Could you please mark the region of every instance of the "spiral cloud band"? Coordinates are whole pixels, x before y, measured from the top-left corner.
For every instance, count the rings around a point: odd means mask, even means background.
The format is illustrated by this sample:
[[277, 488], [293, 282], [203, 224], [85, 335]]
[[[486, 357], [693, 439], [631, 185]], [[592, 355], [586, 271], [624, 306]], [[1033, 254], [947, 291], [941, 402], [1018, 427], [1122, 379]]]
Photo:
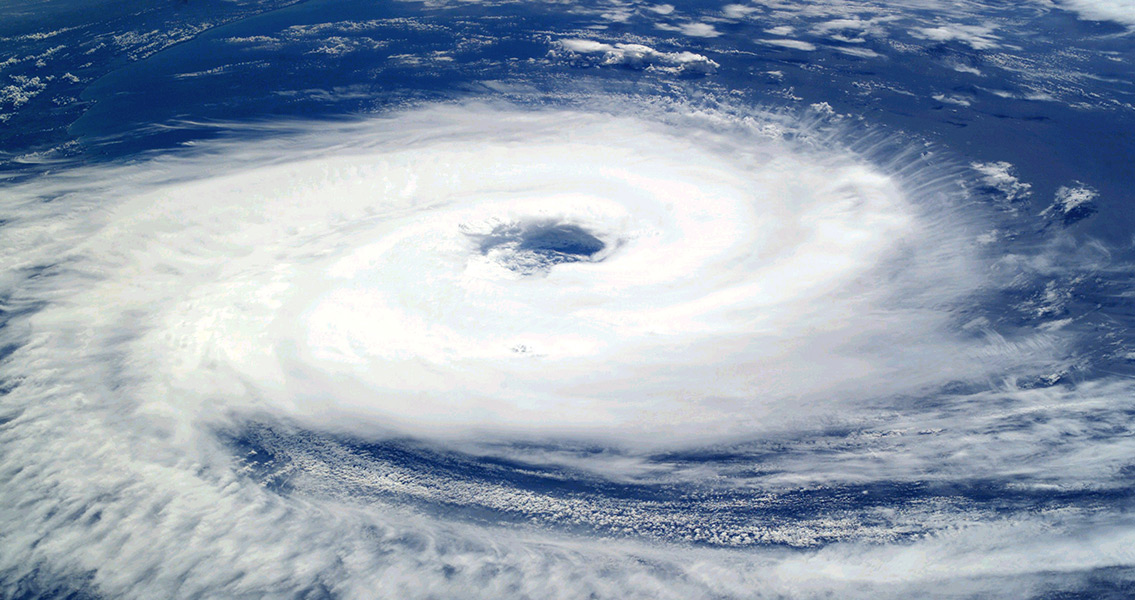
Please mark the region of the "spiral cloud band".
[[[740, 440], [760, 432], [819, 429], [816, 424], [892, 418], [896, 401], [950, 385], [962, 403], [1043, 407], [1060, 405], [1042, 391], [1010, 397], [981, 387], [1011, 366], [1018, 373], [1052, 361], [1065, 342], [1056, 331], [1007, 340], [984, 327], [977, 298], [1005, 283], [979, 241], [990, 234], [983, 207], [965, 204], [950, 170], [908, 152], [893, 169], [881, 149], [849, 150], [837, 125], [675, 106], [587, 112], [463, 104], [421, 108], [351, 124], [289, 125], [120, 166], [71, 170], [14, 187], [1, 235], [14, 263], [6, 272], [4, 467], [12, 482], [5, 522], [4, 569], [65, 575], [120, 594], [155, 597], [204, 591], [290, 596], [324, 587], [348, 598], [377, 589], [444, 596], [478, 581], [481, 595], [676, 597], [746, 593], [758, 576], [767, 590], [820, 594], [850, 577], [861, 591], [958, 573], [957, 538], [1004, 539], [1005, 567], [968, 575], [998, 577], [1035, 572], [1045, 557], [1026, 558], [1020, 548], [1046, 527], [1041, 517], [1001, 524], [964, 508], [946, 513], [977, 525], [900, 550], [897, 558], [833, 547], [814, 555], [732, 554], [722, 549], [635, 545], [637, 536], [718, 546], [883, 541], [905, 534], [848, 527], [860, 508], [828, 516], [843, 495], [815, 503], [816, 518], [794, 529], [723, 516], [713, 535], [668, 513], [663, 499], [571, 497], [421, 471], [371, 452], [352, 452], [348, 470], [327, 461], [339, 434], [372, 442], [404, 436], [476, 452], [590, 474], [613, 486], [651, 480], [680, 488], [709, 485], [730, 461], [684, 469], [679, 454], [660, 461], [639, 453]], [[926, 433], [925, 443], [868, 448], [894, 454], [881, 474], [872, 472], [860, 441], [818, 454], [783, 452], [772, 488], [819, 479], [850, 485], [913, 476], [937, 460], [946, 474], [972, 434], [938, 405], [906, 413], [899, 429]], [[519, 505], [537, 529], [502, 533], [407, 507], [475, 502], [488, 511]], [[274, 489], [257, 461], [283, 452], [295, 473], [286, 490]], [[1086, 548], [1053, 540], [1047, 547], [1072, 569], [1100, 564]], [[938, 571], [880, 574], [871, 561], [894, 565], [918, 555], [938, 556]], [[547, 451], [509, 444], [546, 438], [598, 445], [602, 452]], [[732, 515], [726, 489], [691, 500], [701, 515]], [[613, 534], [610, 552], [544, 525]], [[332, 500], [341, 486], [358, 486], [374, 504]], [[1020, 448], [990, 446], [984, 465], [1004, 465]], [[805, 588], [782, 588], [799, 570], [827, 574]], [[1109, 556], [1131, 540], [1122, 527], [1098, 547]], [[908, 514], [910, 527], [933, 528], [925, 502]], [[1094, 531], [1090, 514], [1069, 519], [1074, 531]], [[249, 423], [268, 424], [269, 433], [247, 434]], [[1073, 460], [1055, 451], [1044, 460]]]
[[[810, 151], [749, 132], [688, 131], [627, 117], [566, 113], [503, 113], [465, 106], [352, 127], [358, 138], [394, 139], [310, 159], [297, 159], [140, 191], [108, 208], [107, 226], [84, 239], [83, 262], [106, 260], [85, 295], [113, 302], [98, 318], [130, 314], [138, 338], [121, 344], [133, 371], [162, 375], [146, 404], [178, 398], [208, 415], [217, 399], [256, 398], [251, 406], [314, 420], [371, 418], [414, 427], [608, 430], [706, 428], [720, 434], [725, 421], [749, 425], [778, 400], [847, 394], [857, 379], [909, 379], [909, 360], [941, 360], [936, 379], [973, 371], [976, 361], [963, 350], [954, 371], [943, 354], [959, 355], [942, 334], [943, 315], [932, 307], [896, 305], [893, 288], [935, 285], [941, 303], [973, 284], [944, 272], [967, 273], [964, 231], [939, 218], [935, 237], [958, 236], [935, 245], [931, 257], [916, 249], [928, 238], [921, 208], [898, 181], [846, 153]], [[904, 251], [905, 266], [888, 262]]]

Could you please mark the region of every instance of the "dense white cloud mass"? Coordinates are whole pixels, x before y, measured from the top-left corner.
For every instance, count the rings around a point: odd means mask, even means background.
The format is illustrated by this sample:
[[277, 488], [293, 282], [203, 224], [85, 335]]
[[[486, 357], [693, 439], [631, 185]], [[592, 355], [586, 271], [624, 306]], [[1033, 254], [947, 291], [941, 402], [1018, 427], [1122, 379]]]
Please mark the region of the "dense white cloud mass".
[[[83, 307], [62, 303], [36, 313], [32, 320], [52, 319], [68, 334], [55, 340], [57, 353], [88, 337], [83, 347], [119, 354], [127, 377], [143, 373], [143, 407], [201, 416], [234, 409], [278, 411], [320, 421], [392, 418], [411, 427], [609, 430], [745, 432], [768, 419], [770, 407], [790, 401], [796, 414], [817, 398], [861, 398], [861, 381], [899, 393], [986, 371], [980, 366], [1016, 358], [953, 333], [949, 306], [985, 282], [976, 277], [969, 230], [944, 191], [895, 178], [844, 151], [819, 151], [771, 138], [761, 128], [682, 117], [697, 129], [668, 127], [626, 117], [576, 114], [494, 113], [470, 108], [429, 111], [352, 127], [343, 135], [384, 141], [365, 147], [269, 162], [253, 148], [224, 148], [248, 167], [208, 177], [213, 153], [175, 161], [179, 181], [162, 183], [163, 163], [117, 174], [107, 190], [81, 190], [100, 208], [74, 231], [62, 231], [47, 245], [39, 228], [59, 229], [58, 219], [27, 223], [20, 255], [74, 256], [66, 265], [83, 284]], [[573, 255], [523, 247], [533, 230], [548, 235], [577, 235], [592, 241], [593, 252]], [[911, 368], [934, 361], [935, 371]]]
[[[378, 436], [390, 432], [477, 446], [525, 438], [587, 441], [625, 452], [609, 462], [604, 456], [527, 456], [526, 460], [592, 470], [613, 481], [646, 477], [662, 482], [714, 482], [713, 464], [690, 469], [648, 463], [636, 449], [730, 442], [761, 431], [814, 430], [853, 416], [897, 431], [888, 446], [833, 441], [821, 452], [781, 453], [775, 472], [746, 474], [772, 487], [916, 478], [933, 481], [979, 465], [998, 479], [1073, 465], [1088, 487], [1101, 487], [1130, 453], [1122, 441], [1088, 448], [1061, 434], [1085, 426], [1078, 410], [1123, 411], [1130, 385], [1100, 384], [1072, 399], [1017, 384], [1062, 356], [1066, 341], [1057, 330], [1007, 340], [970, 312], [975, 297], [1010, 284], [1003, 258], [985, 257], [978, 242], [991, 217], [966, 200], [955, 172], [908, 153], [899, 159], [846, 149], [839, 131], [775, 116], [646, 103], [591, 113], [462, 105], [428, 108], [346, 125], [292, 125], [266, 145], [257, 139], [215, 142], [133, 164], [66, 171], [7, 188], [0, 242], [10, 252], [0, 285], [8, 313], [0, 458], [5, 480], [0, 569], [11, 582], [50, 576], [93, 586], [109, 597], [236, 596], [290, 597], [323, 591], [349, 597], [683, 598], [769, 595], [879, 597], [948, 578], [964, 582], [938, 592], [943, 597], [982, 589], [1031, 589], [1042, 570], [1075, 570], [1129, 563], [1135, 528], [1086, 508], [1003, 519], [975, 510], [913, 507], [874, 529], [824, 514], [802, 523], [668, 523], [663, 503], [599, 504], [582, 497], [556, 502], [533, 491], [492, 504], [509, 491], [380, 468], [364, 454], [325, 464], [305, 444], [290, 442], [299, 474], [289, 495], [250, 482], [252, 466], [219, 435], [254, 422], [284, 423], [309, 431]], [[534, 524], [568, 522], [615, 533], [655, 536], [602, 542], [553, 529], [480, 526], [416, 510], [388, 494], [522, 511]], [[1045, 416], [1023, 440], [988, 435], [1022, 413]], [[688, 540], [726, 546], [767, 542], [800, 547], [838, 541], [819, 550], [690, 548]], [[956, 392], [932, 406], [891, 404], [950, 384]], [[1007, 193], [1023, 189], [1001, 163], [980, 170]], [[368, 502], [336, 495], [343, 482], [369, 490]], [[874, 544], [929, 530], [904, 546]], [[705, 514], [728, 508], [703, 497]]]
[[897, 599], [945, 598], [1120, 599], [1135, 597], [1135, 335], [1135, 269], [1128, 157], [1135, 155], [1132, 0], [1039, 0], [1024, 3], [909, 0], [754, 0], [735, 4], [490, 0], [251, 0], [153, 3], [59, 0], [0, 4], [0, 599], [170, 598]]
[[1114, 21], [1131, 27], [1135, 25], [1135, 1], [1129, 0], [1062, 0], [1056, 4], [1063, 8], [1070, 9], [1085, 19], [1101, 21]]

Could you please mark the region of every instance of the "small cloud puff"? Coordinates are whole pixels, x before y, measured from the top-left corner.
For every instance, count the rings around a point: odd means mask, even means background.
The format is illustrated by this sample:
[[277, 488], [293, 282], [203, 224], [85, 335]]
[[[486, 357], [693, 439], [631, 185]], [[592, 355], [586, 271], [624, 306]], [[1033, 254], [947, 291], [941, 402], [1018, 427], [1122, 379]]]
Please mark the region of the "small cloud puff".
[[1020, 181], [1013, 172], [1013, 164], [1003, 161], [985, 163], [973, 162], [970, 167], [982, 174], [981, 181], [987, 189], [1001, 193], [1010, 203], [1026, 198], [1031, 195], [1031, 184]]
[[742, 19], [757, 11], [757, 7], [738, 4], [730, 4], [723, 7], [722, 10], [725, 16], [732, 19]]
[[951, 104], [966, 107], [971, 106], [972, 102], [971, 100], [965, 97], [953, 94], [943, 94], [939, 93], [932, 96], [933, 99], [944, 104]]
[[1098, 210], [1095, 201], [1099, 193], [1094, 189], [1080, 182], [1074, 182], [1074, 187], [1062, 186], [1056, 191], [1053, 203], [1041, 213], [1042, 216], [1059, 219], [1067, 226], [1091, 216]]
[[835, 111], [828, 102], [824, 102], [810, 104], [809, 107], [813, 112], [827, 116], [834, 116], [836, 115]]

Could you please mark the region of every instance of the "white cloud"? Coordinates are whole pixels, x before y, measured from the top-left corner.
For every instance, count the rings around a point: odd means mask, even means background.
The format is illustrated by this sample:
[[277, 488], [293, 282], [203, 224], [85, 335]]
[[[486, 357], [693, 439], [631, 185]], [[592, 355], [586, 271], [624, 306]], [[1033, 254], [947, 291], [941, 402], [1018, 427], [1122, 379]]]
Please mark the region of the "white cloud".
[[951, 94], [949, 95], [939, 93], [941, 94], [935, 94], [931, 97], [936, 101], [948, 104], [967, 107], [972, 104], [971, 100], [965, 97]]
[[1073, 187], [1061, 186], [1057, 191], [1055, 195], [1053, 207], [1063, 213], [1067, 213], [1086, 204], [1095, 200], [1098, 196], [1098, 192], [1082, 184]]
[[911, 29], [911, 34], [916, 37], [929, 40], [942, 42], [947, 41], [959, 41], [968, 45], [975, 49], [980, 50], [990, 49], [998, 47], [998, 37], [992, 34], [994, 29], [990, 26], [949, 24], [936, 27], [923, 27]]
[[829, 103], [825, 102], [821, 102], [819, 103], [814, 103], [809, 106], [811, 110], [817, 113], [829, 116], [832, 116], [836, 114], [834, 110]]
[[[1015, 202], [1031, 196], [1031, 184], [1020, 181], [1014, 173], [1015, 169], [1012, 164], [1002, 161], [984, 163], [974, 162], [969, 166], [982, 174], [982, 182], [990, 188], [999, 191], [1010, 202]], [[949, 101], [945, 99], [941, 101]]]
[[726, 17], [733, 19], [742, 19], [759, 10], [757, 7], [738, 4], [730, 4], [723, 7], [723, 11]]
[[800, 40], [790, 39], [762, 39], [758, 42], [765, 44], [804, 51], [812, 51], [816, 50], [816, 46], [812, 43]]
[[619, 43], [613, 45], [586, 39], [568, 39], [557, 42], [561, 49], [567, 52], [569, 56], [577, 56], [596, 55], [601, 57], [601, 65], [619, 65], [635, 68], [654, 68], [683, 73], [713, 73], [720, 65], [706, 56], [686, 51], [680, 52], [661, 52], [644, 45]]
[[1113, 21], [1131, 27], [1135, 27], [1135, 0], [1058, 0], [1056, 5], [1062, 8], [1076, 12], [1082, 19], [1100, 21]]
[[661, 23], [656, 24], [655, 27], [662, 30], [679, 32], [686, 36], [695, 37], [706, 37], [708, 38], [717, 37], [721, 35], [712, 24], [693, 22], [676, 25]]
[[[7, 315], [0, 346], [13, 349], [0, 365], [6, 389], [0, 431], [1, 572], [9, 595], [36, 576], [86, 586], [103, 597], [296, 597], [317, 589], [346, 598], [390, 597], [689, 598], [754, 596], [902, 598], [951, 578], [990, 596], [1029, 587], [1035, 573], [1126, 565], [1135, 527], [1109, 510], [987, 511], [956, 498], [921, 498], [909, 512], [837, 513], [708, 527], [656, 503], [573, 496], [446, 477], [356, 449], [329, 458], [312, 440], [352, 432], [374, 441], [391, 428], [488, 448], [504, 446], [531, 464], [569, 462], [603, 478], [696, 483], [703, 515], [730, 509], [711, 494], [719, 469], [745, 490], [745, 511], [783, 491], [806, 499], [837, 483], [963, 482], [975, 472], [1004, 481], [1105, 486], [1129, 460], [1133, 435], [1098, 436], [1098, 423], [1120, 428], [1135, 396], [1128, 381], [1027, 389], [1004, 379], [1044, 371], [1065, 352], [1069, 326], [1009, 337], [970, 315], [973, 295], [1002, 288], [1020, 273], [1001, 273], [971, 242], [993, 217], [961, 202], [951, 171], [923, 160], [884, 168], [840, 145], [842, 131], [817, 130], [816, 119], [618, 98], [591, 101], [592, 113], [465, 104], [429, 107], [347, 124], [270, 124], [135, 163], [65, 168], [31, 182], [5, 184], [0, 243], [8, 253], [0, 277]], [[536, 277], [519, 273], [474, 241], [497, 224], [573, 222], [609, 242], [603, 261], [560, 264]], [[298, 430], [275, 481], [258, 480], [256, 459], [217, 434], [245, 428], [250, 419]], [[757, 432], [771, 432], [760, 462], [677, 465], [650, 452], [701, 440], [727, 450]], [[668, 67], [709, 59], [589, 40], [564, 40], [559, 51]], [[601, 537], [537, 524], [464, 522], [453, 514], [461, 503], [599, 529]], [[582, 439], [587, 452], [531, 452], [507, 444], [514, 434], [548, 442]], [[811, 550], [695, 548], [684, 541], [730, 546], [753, 540], [820, 547]], [[981, 387], [976, 393], [933, 394], [947, 383]], [[1058, 195], [1063, 206], [1081, 205], [1079, 184]], [[660, 529], [644, 540], [635, 528], [655, 523]], [[412, 500], [435, 502], [442, 510], [417, 510]], [[353, 497], [359, 486], [391, 494]]]
[[682, 32], [686, 35], [694, 37], [717, 37], [721, 35], [713, 25], [705, 23], [696, 22], [692, 23], [687, 23], [680, 25]]
[[[859, 397], [860, 382], [870, 379], [872, 395], [975, 375], [1000, 364], [941, 329], [948, 313], [889, 309], [890, 295], [902, 292], [904, 307], [924, 301], [937, 308], [973, 286], [965, 228], [948, 226], [959, 215], [942, 215], [928, 232], [900, 181], [837, 151], [821, 158], [769, 141], [718, 136], [708, 149], [644, 121], [563, 114], [498, 116], [474, 109], [409, 115], [381, 139], [438, 133], [454, 142], [420, 148], [394, 144], [372, 149], [366, 159], [334, 153], [281, 167], [257, 166], [226, 177], [113, 191], [118, 202], [101, 210], [107, 225], [95, 234], [76, 231], [86, 251], [75, 259], [85, 269], [108, 269], [100, 284], [86, 283], [90, 335], [66, 328], [58, 337], [94, 335], [110, 346], [87, 358], [95, 368], [101, 352], [125, 352], [139, 371], [164, 374], [145, 406], [164, 413], [174, 397], [187, 420], [214, 413], [216, 398], [242, 398], [224, 409], [266, 410], [334, 427], [398, 422], [414, 430], [450, 432], [472, 428], [584, 429], [604, 436], [672, 429], [677, 436], [764, 424], [790, 399], [798, 415], [804, 398]], [[561, 265], [545, 277], [524, 279], [490, 252], [471, 255], [458, 270], [445, 266], [484, 228], [540, 218], [567, 220], [596, 232], [615, 253], [598, 263]], [[565, 39], [562, 48], [622, 64], [697, 64], [705, 58], [664, 55], [640, 46]], [[208, 160], [256, 162], [268, 157], [242, 146], [239, 154], [204, 158], [179, 170], [215, 168]], [[150, 314], [121, 342], [114, 329], [131, 310]], [[56, 234], [58, 247], [16, 249], [28, 256], [67, 255], [68, 235]], [[907, 265], [900, 274], [877, 272], [900, 247]], [[907, 368], [910, 360], [942, 354], [933, 371]], [[337, 223], [370, 223], [370, 233], [357, 240]], [[36, 319], [73, 319], [62, 304]], [[207, 260], [197, 257], [203, 237], [219, 255]], [[874, 277], [888, 284], [869, 292], [856, 286]], [[339, 391], [335, 399], [311, 400], [329, 385]], [[252, 385], [264, 389], [251, 397], [234, 391]], [[208, 212], [191, 198], [216, 199]], [[521, 134], [524, 145], [494, 143]], [[928, 245], [924, 250], [904, 247], [911, 238]], [[198, 374], [210, 364], [219, 369], [206, 379]], [[675, 418], [696, 409], [698, 422]], [[932, 298], [922, 278], [933, 277]], [[95, 190], [90, 201], [109, 202]]]
[[981, 70], [971, 66], [957, 63], [952, 66], [955, 71], [981, 76], [984, 76]]
[[821, 22], [812, 26], [812, 30], [818, 34], [826, 34], [835, 31], [851, 30], [858, 31], [864, 31], [877, 27], [872, 20], [862, 20], [858, 18], [851, 18], [849, 19], [835, 19]]
[[36, 76], [32, 77], [20, 75], [8, 76], [14, 83], [0, 88], [0, 108], [5, 106], [16, 109], [31, 101], [31, 99], [43, 92], [53, 77], [49, 76], [43, 77]]
[[864, 58], [876, 58], [882, 55], [873, 50], [866, 48], [840, 46], [834, 46], [831, 48], [839, 52], [853, 56]]
[[1096, 209], [1095, 201], [1098, 197], [1098, 193], [1095, 189], [1080, 182], [1076, 182], [1074, 186], [1061, 186], [1055, 193], [1053, 203], [1043, 211], [1041, 215], [1060, 218], [1067, 224], [1077, 221], [1094, 213]]

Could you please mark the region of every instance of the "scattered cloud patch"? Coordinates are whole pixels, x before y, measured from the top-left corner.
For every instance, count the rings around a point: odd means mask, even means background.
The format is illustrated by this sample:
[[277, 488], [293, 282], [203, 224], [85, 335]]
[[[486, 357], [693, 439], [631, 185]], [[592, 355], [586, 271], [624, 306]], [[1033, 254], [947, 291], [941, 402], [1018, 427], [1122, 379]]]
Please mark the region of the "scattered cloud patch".
[[1064, 225], [1070, 225], [1094, 214], [1098, 209], [1095, 202], [1099, 193], [1091, 187], [1079, 182], [1074, 182], [1074, 186], [1061, 186], [1055, 194], [1053, 203], [1040, 214], [1046, 217], [1060, 219]]
[[30, 77], [22, 75], [13, 75], [9, 77], [14, 83], [0, 88], [0, 106], [7, 106], [11, 108], [18, 108], [27, 103], [34, 97], [42, 92], [47, 87], [47, 83], [52, 77]]
[[678, 32], [684, 35], [692, 37], [701, 37], [710, 38], [722, 35], [713, 25], [705, 23], [695, 22], [690, 22], [677, 25], [663, 24], [657, 24], [656, 27], [661, 30]]
[[730, 4], [723, 7], [722, 11], [727, 18], [736, 19], [743, 19], [747, 17], [751, 14], [758, 11], [757, 7], [738, 4]]
[[238, 36], [230, 37], [223, 39], [226, 43], [242, 45], [257, 45], [259, 46], [278, 43], [279, 39], [273, 37], [264, 35], [258, 35], [254, 36]]
[[967, 107], [972, 104], [971, 100], [965, 97], [953, 94], [936, 94], [931, 97], [940, 103], [950, 104]]
[[10, 37], [0, 37], [1, 41], [39, 41], [51, 38], [64, 33], [80, 29], [80, 26], [66, 27], [55, 30], [44, 32], [38, 32]]
[[839, 52], [852, 56], [863, 58], [876, 58], [882, 56], [877, 52], [867, 48], [839, 46], [833, 46], [833, 49]]
[[149, 31], [128, 31], [109, 36], [109, 42], [131, 60], [141, 60], [173, 45], [190, 40], [215, 25], [210, 23], [182, 24], [169, 29], [156, 29]]
[[605, 11], [599, 15], [601, 18], [610, 22], [617, 23], [625, 23], [629, 21], [634, 14], [634, 13], [629, 7], [618, 7]]
[[378, 49], [385, 46], [386, 42], [366, 37], [353, 37], [331, 36], [321, 40], [321, 42], [318, 46], [307, 52], [307, 54], [320, 54], [328, 56], [339, 56], [348, 54], [361, 49], [370, 50]]
[[985, 163], [975, 162], [969, 166], [981, 174], [981, 180], [986, 189], [997, 192], [1002, 195], [1010, 202], [1021, 200], [1030, 196], [1032, 187], [1030, 183], [1021, 182], [1015, 174], [1015, 169], [1011, 163], [1003, 161]]
[[[281, 48], [285, 45], [307, 45], [309, 49], [304, 53], [311, 54], [333, 56], [343, 55], [362, 50], [375, 50], [387, 47], [390, 43], [386, 38], [386, 32], [406, 30], [417, 31], [442, 29], [438, 26], [426, 24], [410, 19], [383, 19], [385, 20], [343, 21], [290, 26], [274, 35], [261, 35], [225, 38], [225, 42], [262, 50], [272, 50]], [[376, 32], [370, 36], [359, 34]]]
[[951, 66], [955, 71], [963, 73], [967, 73], [979, 76], [984, 76], [983, 72], [979, 69], [973, 66], [957, 63]]
[[866, 36], [885, 36], [886, 32], [882, 25], [886, 22], [894, 19], [882, 16], [869, 19], [863, 19], [856, 17], [829, 20], [814, 24], [810, 29], [815, 35], [828, 37], [834, 40], [850, 43], [861, 43], [865, 41]]
[[403, 66], [411, 66], [418, 67], [436, 65], [439, 63], [450, 63], [454, 61], [454, 58], [444, 51], [436, 51], [424, 54], [402, 54], [390, 56], [389, 60], [393, 63]]
[[790, 39], [763, 39], [758, 41], [763, 44], [804, 51], [812, 51], [816, 50], [816, 46], [812, 43], [800, 40]]
[[613, 45], [586, 39], [567, 39], [558, 41], [559, 49], [566, 52], [567, 56], [574, 59], [597, 60], [599, 66], [622, 66], [634, 69], [645, 69], [650, 68], [685, 74], [707, 74], [715, 72], [720, 65], [706, 56], [686, 51], [680, 52], [661, 52], [645, 45], [618, 43]]
[[968, 45], [977, 50], [984, 50], [998, 47], [997, 37], [992, 35], [993, 27], [976, 25], [947, 24], [942, 26], [925, 28], [916, 28], [911, 30], [911, 35], [917, 38], [941, 42], [957, 41]]
[[268, 64], [264, 61], [246, 61], [217, 67], [200, 71], [181, 73], [174, 76], [175, 78], [181, 79], [201, 77], [228, 73], [250, 67], [262, 67]]
[[827, 102], [821, 102], [819, 103], [814, 103], [809, 106], [810, 110], [817, 113], [828, 116], [833, 116], [836, 114], [834, 110], [831, 105]]

